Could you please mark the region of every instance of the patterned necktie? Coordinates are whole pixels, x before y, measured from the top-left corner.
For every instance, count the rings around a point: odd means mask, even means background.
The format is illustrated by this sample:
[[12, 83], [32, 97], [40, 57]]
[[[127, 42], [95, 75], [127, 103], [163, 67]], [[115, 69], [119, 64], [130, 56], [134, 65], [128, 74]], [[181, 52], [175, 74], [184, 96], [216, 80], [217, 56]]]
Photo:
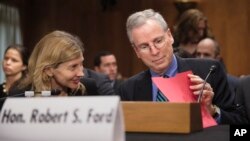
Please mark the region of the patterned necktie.
[[157, 102], [161, 102], [168, 101], [165, 95], [158, 89], [157, 94], [156, 100]]
[[[163, 102], [168, 101], [167, 97], [159, 90], [161, 89], [158, 89], [157, 92], [156, 101], [159, 102]], [[169, 77], [165, 75], [162, 77], [167, 78]]]

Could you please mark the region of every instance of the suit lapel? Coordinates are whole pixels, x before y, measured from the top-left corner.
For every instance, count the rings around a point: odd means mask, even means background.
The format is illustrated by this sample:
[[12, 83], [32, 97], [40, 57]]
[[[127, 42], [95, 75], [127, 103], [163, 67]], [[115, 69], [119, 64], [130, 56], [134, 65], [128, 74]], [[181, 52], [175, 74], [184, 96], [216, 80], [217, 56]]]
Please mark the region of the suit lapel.
[[151, 76], [149, 70], [148, 70], [146, 71], [145, 71], [141, 74], [137, 80], [135, 88], [137, 89], [135, 89], [134, 100], [137, 101], [152, 101], [152, 83]]

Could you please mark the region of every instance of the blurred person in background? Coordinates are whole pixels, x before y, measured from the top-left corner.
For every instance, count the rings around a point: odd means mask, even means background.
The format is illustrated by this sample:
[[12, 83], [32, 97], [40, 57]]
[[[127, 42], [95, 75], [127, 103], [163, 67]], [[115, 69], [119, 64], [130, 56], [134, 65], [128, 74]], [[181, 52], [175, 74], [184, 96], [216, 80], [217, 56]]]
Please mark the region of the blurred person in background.
[[239, 84], [237, 88], [236, 95], [236, 103], [240, 104], [237, 106], [243, 106], [246, 110], [246, 115], [244, 116], [246, 116], [248, 120], [248, 125], [250, 122], [250, 101], [249, 103], [250, 99], [250, 75], [246, 75], [242, 77], [241, 77], [239, 81]]
[[111, 85], [114, 89], [116, 93], [117, 89], [122, 82], [123, 81], [122, 78], [117, 78], [121, 76], [119, 74], [118, 71], [117, 61], [115, 55], [110, 52], [106, 51], [102, 51], [97, 54], [94, 59], [94, 70], [97, 72], [102, 73], [108, 76], [111, 81]]
[[[226, 68], [223, 62], [223, 60], [220, 54], [220, 48], [218, 42], [211, 38], [204, 38], [198, 43], [196, 51], [196, 58], [209, 59], [213, 59], [218, 61], [223, 65], [225, 70], [223, 71], [226, 71]], [[233, 94], [234, 93], [235, 93], [237, 86], [238, 88], [239, 82], [239, 78], [228, 73], [227, 74], [227, 79], [229, 83], [229, 86]]]
[[175, 41], [173, 45], [175, 50], [173, 51], [179, 56], [185, 58], [194, 58], [197, 44], [201, 39], [208, 37], [213, 38], [213, 36], [208, 25], [207, 17], [199, 10], [197, 9], [190, 9], [188, 10], [187, 10], [182, 14], [174, 27], [174, 37]]
[[19, 81], [25, 77], [26, 77], [28, 60], [27, 54], [25, 49], [26, 48], [21, 45], [17, 44], [13, 44], [13, 45], [8, 46], [6, 50], [5, 49], [4, 57], [2, 62], [2, 66], [5, 76], [5, 80], [0, 86], [0, 98], [7, 97], [9, 92], [9, 90], [12, 86], [16, 85]]

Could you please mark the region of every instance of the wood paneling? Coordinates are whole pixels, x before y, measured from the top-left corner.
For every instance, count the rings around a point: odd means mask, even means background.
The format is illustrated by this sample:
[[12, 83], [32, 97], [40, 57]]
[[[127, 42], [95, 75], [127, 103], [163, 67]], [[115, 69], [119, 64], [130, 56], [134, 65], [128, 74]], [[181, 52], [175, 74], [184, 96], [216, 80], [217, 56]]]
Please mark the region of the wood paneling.
[[[21, 15], [22, 29], [24, 37], [24, 45], [30, 48], [30, 52], [38, 40], [47, 33], [57, 29], [60, 30], [64, 30], [77, 35], [82, 39], [85, 45], [85, 66], [91, 68], [93, 67], [93, 59], [96, 52], [103, 50], [108, 50], [112, 52], [117, 56], [118, 62], [119, 70], [124, 76], [128, 77], [146, 68], [136, 56], [131, 47], [126, 35], [126, 28], [125, 26], [127, 17], [132, 13], [136, 11], [151, 8], [162, 13], [168, 22], [171, 30], [177, 17], [178, 13], [173, 3], [174, 0], [106, 0], [107, 3], [105, 11], [101, 4], [101, 0], [21, 0], [15, 5], [20, 9]], [[235, 75], [250, 74], [250, 65], [246, 62], [250, 61], [250, 56], [248, 56], [250, 39], [249, 27], [250, 9], [249, 11], [250, 2], [247, 0], [198, 0], [198, 8], [202, 10], [208, 18], [209, 24], [217, 39], [221, 45], [222, 54], [227, 68], [230, 73]], [[12, 5], [17, 0], [10, 0]]]
[[246, 0], [219, 0], [221, 1], [215, 0], [203, 0], [200, 5], [202, 10], [208, 18], [209, 23], [212, 28], [212, 30], [221, 46], [221, 53], [228, 71], [230, 73], [235, 75], [250, 74], [250, 65], [246, 62], [250, 61], [250, 57], [248, 53], [250, 49], [249, 45], [250, 41], [249, 25], [250, 11], [248, 7], [250, 6], [250, 1]]

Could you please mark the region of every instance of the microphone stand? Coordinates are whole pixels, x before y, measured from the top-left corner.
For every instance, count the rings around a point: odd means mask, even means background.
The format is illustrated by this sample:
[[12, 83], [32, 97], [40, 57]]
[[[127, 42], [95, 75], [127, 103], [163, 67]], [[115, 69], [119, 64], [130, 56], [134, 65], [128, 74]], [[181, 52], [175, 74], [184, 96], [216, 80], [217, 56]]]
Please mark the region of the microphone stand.
[[213, 64], [210, 68], [209, 72], [206, 77], [203, 84], [202, 88], [199, 94], [197, 102], [199, 102], [200, 104], [201, 100], [205, 86], [205, 85], [207, 82], [207, 80], [212, 72], [214, 72], [214, 71], [216, 68], [215, 64], [214, 66]]

